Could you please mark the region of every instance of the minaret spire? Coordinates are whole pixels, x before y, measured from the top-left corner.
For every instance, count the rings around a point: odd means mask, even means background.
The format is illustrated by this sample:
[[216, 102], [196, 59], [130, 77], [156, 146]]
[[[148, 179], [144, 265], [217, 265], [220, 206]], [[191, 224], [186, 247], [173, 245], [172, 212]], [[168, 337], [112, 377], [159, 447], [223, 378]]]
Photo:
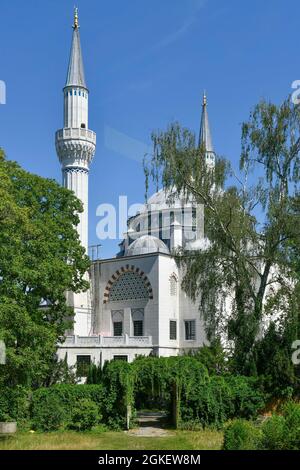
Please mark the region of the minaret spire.
[[79, 9], [75, 8], [74, 13], [73, 36], [68, 69], [66, 82], [65, 86], [70, 86], [74, 85], [79, 86], [86, 88], [84, 69], [81, 48], [79, 28], [78, 14], [78, 10]]
[[207, 108], [207, 96], [204, 90], [202, 105], [202, 113], [200, 129], [199, 140], [199, 145], [198, 143], [199, 148], [204, 148], [206, 152], [206, 161], [209, 166], [214, 166], [215, 162], [215, 154], [213, 146], [210, 128], [209, 123]]

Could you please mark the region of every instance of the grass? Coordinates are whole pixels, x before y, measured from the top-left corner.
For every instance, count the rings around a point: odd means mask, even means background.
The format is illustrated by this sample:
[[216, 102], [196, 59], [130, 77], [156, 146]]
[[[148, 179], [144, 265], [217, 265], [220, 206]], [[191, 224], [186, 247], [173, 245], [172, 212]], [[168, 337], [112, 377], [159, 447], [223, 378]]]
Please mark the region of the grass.
[[165, 437], [136, 437], [127, 435], [125, 432], [84, 432], [80, 433], [74, 432], [33, 433], [25, 432], [19, 432], [15, 436], [4, 438], [0, 438], [0, 450], [218, 450], [222, 447], [223, 433], [216, 431], [206, 430], [204, 431], [170, 431], [170, 435]]

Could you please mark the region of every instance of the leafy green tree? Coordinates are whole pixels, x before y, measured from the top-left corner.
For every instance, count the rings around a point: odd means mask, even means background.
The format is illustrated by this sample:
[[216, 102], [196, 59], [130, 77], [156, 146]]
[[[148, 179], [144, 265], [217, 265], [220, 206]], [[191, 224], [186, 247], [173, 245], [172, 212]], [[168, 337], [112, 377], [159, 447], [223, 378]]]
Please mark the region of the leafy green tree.
[[[205, 148], [197, 148], [194, 134], [177, 123], [170, 125], [167, 130], [152, 133], [153, 155], [145, 163], [146, 189], [150, 177], [157, 185], [162, 184], [169, 195], [170, 202], [175, 195], [185, 198], [192, 198], [196, 204], [205, 204], [205, 236], [208, 241], [203, 249], [176, 253], [177, 261], [186, 269], [182, 285], [193, 300], [200, 298], [200, 310], [204, 319], [209, 339], [214, 339], [225, 331], [233, 346], [235, 368], [239, 373], [256, 374], [254, 347], [261, 330], [265, 299], [278, 299], [275, 291], [282, 287], [293, 298], [294, 292], [295, 266], [289, 255], [292, 245], [296, 251], [299, 246], [299, 208], [295, 208], [295, 199], [299, 191], [300, 147], [300, 109], [287, 100], [280, 106], [264, 102], [258, 104], [242, 127], [242, 148], [239, 173], [235, 172], [224, 158], [217, 157], [214, 172], [205, 163]], [[229, 316], [225, 314], [225, 300], [231, 311]], [[231, 306], [227, 303], [231, 297]], [[277, 304], [277, 313], [281, 308]]]
[[82, 206], [73, 193], [61, 187], [54, 181], [42, 178], [24, 171], [18, 164], [5, 159], [3, 151], [0, 150], [0, 338], [5, 341], [7, 362], [1, 366], [0, 383], [12, 386], [19, 384], [30, 386], [37, 386], [43, 383], [52, 365], [58, 341], [62, 339], [65, 331], [72, 321], [73, 313], [66, 303], [66, 291], [78, 292], [87, 288], [88, 284], [83, 277], [89, 266], [89, 261], [81, 245], [76, 229], [79, 219], [77, 214], [82, 210]]
[[229, 372], [230, 368], [230, 362], [228, 356], [225, 351], [221, 344], [220, 340], [217, 339], [212, 341], [210, 345], [204, 345], [199, 349], [195, 351], [188, 351], [188, 355], [190, 355], [199, 361], [203, 365], [206, 367], [210, 375], [223, 375]]

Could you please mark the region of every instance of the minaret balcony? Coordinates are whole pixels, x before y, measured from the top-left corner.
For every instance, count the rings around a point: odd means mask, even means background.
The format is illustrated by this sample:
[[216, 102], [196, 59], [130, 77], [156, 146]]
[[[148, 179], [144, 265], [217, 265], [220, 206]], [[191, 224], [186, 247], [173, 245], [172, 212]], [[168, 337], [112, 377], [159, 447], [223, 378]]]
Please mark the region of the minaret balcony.
[[93, 144], [96, 145], [96, 133], [93, 131], [88, 129], [80, 128], [65, 128], [58, 130], [56, 133], [56, 142], [68, 140], [84, 140]]
[[79, 167], [88, 170], [90, 164], [94, 156], [96, 147], [96, 133], [88, 129], [82, 128], [64, 128], [56, 131], [56, 149], [58, 156], [63, 168], [70, 167]]

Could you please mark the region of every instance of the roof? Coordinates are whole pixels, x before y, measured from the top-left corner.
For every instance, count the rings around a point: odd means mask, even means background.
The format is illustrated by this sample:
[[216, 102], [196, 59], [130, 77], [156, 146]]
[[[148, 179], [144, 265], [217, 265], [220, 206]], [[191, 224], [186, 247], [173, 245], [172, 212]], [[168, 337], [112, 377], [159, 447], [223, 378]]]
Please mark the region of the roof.
[[170, 254], [169, 250], [165, 243], [161, 240], [151, 235], [144, 235], [135, 240], [127, 249], [124, 256], [132, 256], [146, 254], [155, 253], [160, 252], [158, 253]]
[[203, 97], [202, 112], [199, 140], [199, 147], [203, 145], [207, 153], [208, 152], [214, 152], [214, 151], [211, 134], [209, 123], [207, 108], [207, 100], [206, 95], [205, 93]]

